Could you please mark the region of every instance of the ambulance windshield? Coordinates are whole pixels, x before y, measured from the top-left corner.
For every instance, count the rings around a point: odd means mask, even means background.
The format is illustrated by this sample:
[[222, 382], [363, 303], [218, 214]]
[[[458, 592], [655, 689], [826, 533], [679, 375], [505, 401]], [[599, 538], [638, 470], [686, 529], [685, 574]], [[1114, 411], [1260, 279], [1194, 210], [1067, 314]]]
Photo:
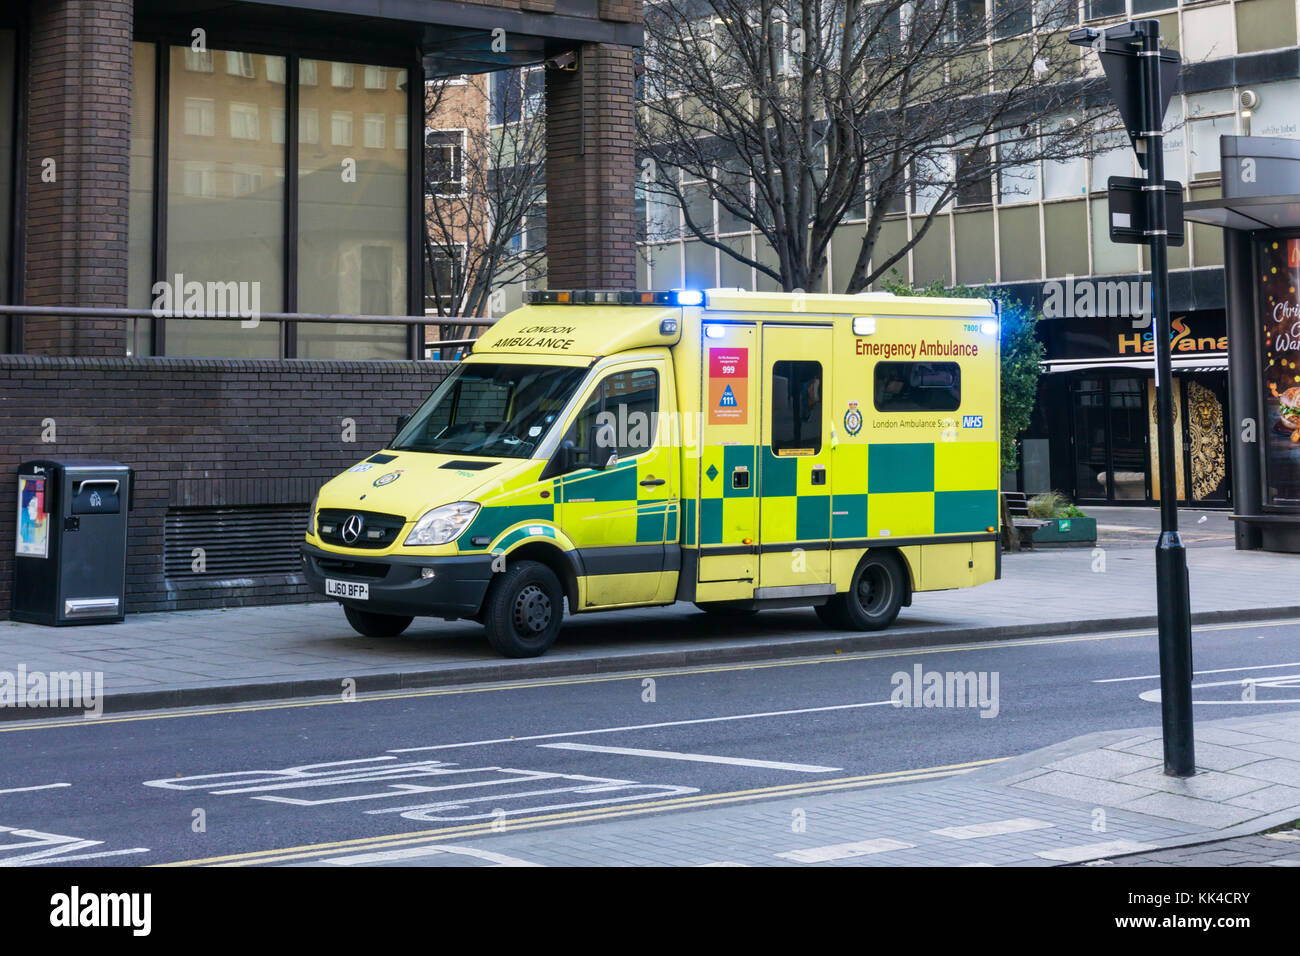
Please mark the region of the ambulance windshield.
[[390, 445], [393, 450], [515, 458], [530, 457], [563, 411], [587, 371], [581, 367], [468, 362], [457, 367], [415, 413]]

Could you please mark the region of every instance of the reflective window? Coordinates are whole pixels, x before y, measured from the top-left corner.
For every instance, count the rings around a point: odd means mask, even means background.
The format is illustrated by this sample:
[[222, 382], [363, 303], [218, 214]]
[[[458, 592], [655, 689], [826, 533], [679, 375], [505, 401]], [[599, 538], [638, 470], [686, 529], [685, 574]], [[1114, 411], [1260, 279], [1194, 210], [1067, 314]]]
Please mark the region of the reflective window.
[[[386, 71], [384, 89], [366, 88], [363, 80], [353, 90], [353, 78], [359, 73], [377, 83], [378, 75], [364, 66], [345, 63], [321, 63], [331, 84], [299, 88], [299, 130], [315, 125], [317, 116], [330, 118], [329, 137], [300, 138], [298, 169], [298, 308], [299, 312], [368, 315], [398, 315], [407, 313], [408, 150], [386, 126], [386, 114], [405, 115], [408, 103], [405, 70]], [[297, 356], [304, 358], [398, 359], [406, 356], [406, 326], [326, 325], [302, 323], [297, 328]]]
[[803, 361], [777, 361], [772, 365], [771, 412], [772, 417], [771, 444], [773, 452], [778, 455], [814, 455], [820, 452], [822, 441], [822, 367], [819, 362]]
[[282, 310], [284, 302], [283, 247], [285, 146], [275, 142], [261, 115], [273, 106], [285, 107], [286, 85], [274, 83], [256, 66], [268, 58], [232, 51], [211, 51], [221, 68], [210, 72], [197, 68], [209, 62], [186, 47], [171, 47], [170, 52], [170, 108], [168, 158], [166, 269], [172, 308], [211, 314], [225, 312], [247, 318], [220, 321], [173, 319], [166, 323], [166, 354], [173, 355], [275, 357], [280, 354], [278, 324], [256, 320], [256, 313]]
[[884, 412], [954, 411], [960, 407], [960, 366], [955, 362], [877, 362], [874, 372], [874, 402], [876, 410]]

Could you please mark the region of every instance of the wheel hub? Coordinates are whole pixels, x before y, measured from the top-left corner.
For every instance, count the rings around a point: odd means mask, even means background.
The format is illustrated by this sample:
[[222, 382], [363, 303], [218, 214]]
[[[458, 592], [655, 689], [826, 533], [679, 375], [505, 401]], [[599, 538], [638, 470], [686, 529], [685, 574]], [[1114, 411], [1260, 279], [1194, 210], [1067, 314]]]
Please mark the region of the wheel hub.
[[551, 619], [552, 608], [550, 599], [542, 589], [535, 585], [528, 585], [519, 592], [514, 603], [513, 614], [514, 623], [517, 631], [522, 634], [536, 634], [546, 629]]

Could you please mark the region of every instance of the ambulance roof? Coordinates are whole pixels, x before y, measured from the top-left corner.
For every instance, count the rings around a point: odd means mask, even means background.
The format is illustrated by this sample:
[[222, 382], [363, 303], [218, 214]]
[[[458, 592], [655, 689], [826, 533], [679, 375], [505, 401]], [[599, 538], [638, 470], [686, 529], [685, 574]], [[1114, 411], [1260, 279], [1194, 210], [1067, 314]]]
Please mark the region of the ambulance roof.
[[473, 354], [527, 354], [594, 358], [649, 346], [674, 346], [680, 339], [684, 307], [706, 320], [730, 314], [788, 314], [805, 318], [873, 315], [952, 318], [993, 317], [993, 304], [984, 299], [893, 296], [885, 292], [850, 295], [772, 292], [748, 292], [736, 289], [711, 289], [704, 292], [662, 292], [546, 291], [529, 293], [528, 304], [500, 318], [474, 345]]

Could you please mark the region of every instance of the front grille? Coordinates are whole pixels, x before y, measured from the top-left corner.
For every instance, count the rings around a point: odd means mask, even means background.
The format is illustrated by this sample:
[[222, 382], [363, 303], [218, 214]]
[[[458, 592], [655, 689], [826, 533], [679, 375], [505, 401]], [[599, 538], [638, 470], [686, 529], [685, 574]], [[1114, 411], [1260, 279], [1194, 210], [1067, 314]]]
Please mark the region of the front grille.
[[389, 570], [387, 565], [343, 559], [321, 557], [317, 556], [315, 560], [322, 573], [355, 579], [374, 580], [379, 580], [384, 578]]
[[[392, 545], [406, 522], [402, 516], [384, 513], [338, 509], [322, 509], [318, 512], [317, 525], [318, 535], [322, 541], [337, 546], [364, 549], [381, 549]], [[354, 516], [361, 520], [360, 534], [354, 541], [348, 542], [343, 538], [343, 530], [347, 521]]]
[[305, 530], [307, 511], [304, 505], [171, 508], [164, 518], [164, 573], [167, 578], [237, 577], [301, 572], [299, 550]]

